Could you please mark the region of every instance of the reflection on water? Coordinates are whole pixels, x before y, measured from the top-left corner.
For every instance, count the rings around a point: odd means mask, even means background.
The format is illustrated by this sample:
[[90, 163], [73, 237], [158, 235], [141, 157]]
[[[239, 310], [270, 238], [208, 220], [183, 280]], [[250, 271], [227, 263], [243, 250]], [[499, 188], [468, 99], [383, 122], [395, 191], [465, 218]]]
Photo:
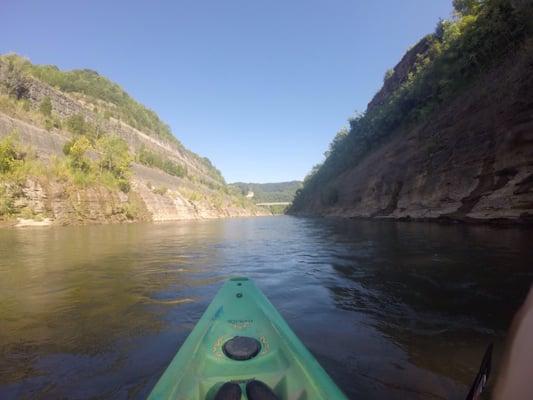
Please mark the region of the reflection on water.
[[510, 321], [533, 278], [531, 230], [407, 223], [306, 219], [276, 217], [268, 218], [153, 224], [0, 230], [0, 398], [145, 398], [225, 278], [235, 275], [253, 277], [287, 321], [349, 397], [371, 399], [463, 399], [487, 343], [493, 339], [500, 348]]

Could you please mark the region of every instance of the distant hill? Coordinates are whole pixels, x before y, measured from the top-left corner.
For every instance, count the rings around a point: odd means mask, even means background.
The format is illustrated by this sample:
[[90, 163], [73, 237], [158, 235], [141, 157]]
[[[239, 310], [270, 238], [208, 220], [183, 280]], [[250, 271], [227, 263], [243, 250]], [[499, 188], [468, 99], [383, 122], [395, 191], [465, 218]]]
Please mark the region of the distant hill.
[[268, 183], [252, 183], [236, 182], [229, 185], [239, 189], [243, 195], [247, 195], [249, 191], [254, 193], [252, 200], [256, 203], [281, 202], [292, 202], [294, 198], [296, 191], [302, 187], [302, 181], [288, 181], [290, 182]]

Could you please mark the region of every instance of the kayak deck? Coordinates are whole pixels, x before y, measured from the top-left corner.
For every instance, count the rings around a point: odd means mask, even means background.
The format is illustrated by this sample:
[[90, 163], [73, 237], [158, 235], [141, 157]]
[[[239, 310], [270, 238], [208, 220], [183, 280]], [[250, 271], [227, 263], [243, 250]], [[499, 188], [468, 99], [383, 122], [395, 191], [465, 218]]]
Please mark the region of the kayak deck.
[[[158, 382], [149, 397], [150, 400], [161, 399], [213, 400], [218, 389], [226, 382], [232, 381], [244, 386], [249, 380], [256, 379], [267, 384], [280, 399], [295, 400], [326, 399], [347, 399], [344, 395], [292, 331], [277, 311], [251, 280], [244, 278], [234, 278], [227, 281], [215, 297]], [[256, 339], [259, 345], [251, 359], [243, 360], [235, 360], [226, 355], [228, 346], [224, 347], [225, 343], [236, 337], [246, 337]]]

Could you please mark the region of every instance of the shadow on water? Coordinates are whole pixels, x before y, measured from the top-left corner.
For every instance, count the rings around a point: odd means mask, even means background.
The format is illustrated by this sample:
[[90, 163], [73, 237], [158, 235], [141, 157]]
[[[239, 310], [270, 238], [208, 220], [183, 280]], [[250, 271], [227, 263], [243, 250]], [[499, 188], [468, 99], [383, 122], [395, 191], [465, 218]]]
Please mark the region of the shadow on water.
[[228, 276], [245, 275], [254, 278], [291, 326], [350, 398], [389, 399], [463, 399], [487, 342], [496, 341], [500, 349], [509, 323], [532, 281], [533, 271], [527, 260], [532, 260], [531, 230], [425, 224], [274, 217], [216, 221], [11, 230], [0, 230], [0, 398], [144, 398], [192, 328], [221, 284]]
[[[358, 367], [354, 374], [367, 378], [369, 382], [359, 382], [359, 388], [374, 384], [385, 389], [378, 398], [413, 398], [463, 398], [466, 387], [472, 380], [486, 345], [495, 340], [501, 352], [505, 332], [513, 316], [531, 285], [533, 272], [529, 261], [533, 255], [531, 244], [531, 231], [515, 229], [496, 229], [485, 226], [439, 225], [431, 224], [330, 220], [318, 221], [317, 236], [331, 251], [330, 257], [322, 261], [337, 273], [327, 284], [337, 307], [363, 317], [358, 329], [370, 327], [380, 332], [376, 334], [404, 352], [405, 361], [396, 360], [395, 350], [367, 350], [348, 343], [348, 353], [356, 355]], [[413, 366], [449, 378], [456, 383], [435, 381], [433, 376], [413, 370]], [[376, 398], [376, 391], [371, 386], [368, 390], [368, 397]], [[343, 379], [353, 384], [354, 375], [346, 374]], [[368, 371], [361, 373], [361, 364], [366, 362]], [[372, 337], [371, 329], [364, 338]], [[398, 376], [403, 374], [404, 378], [398, 383]]]

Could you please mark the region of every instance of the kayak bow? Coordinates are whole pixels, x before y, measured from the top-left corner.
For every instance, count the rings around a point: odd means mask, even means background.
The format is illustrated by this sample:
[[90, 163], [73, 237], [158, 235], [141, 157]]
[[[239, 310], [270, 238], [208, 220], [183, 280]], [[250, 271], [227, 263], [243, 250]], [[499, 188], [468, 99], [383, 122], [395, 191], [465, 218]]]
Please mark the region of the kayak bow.
[[[299, 340], [273, 306], [252, 281], [246, 278], [234, 278], [227, 281], [220, 290], [159, 380], [149, 396], [149, 400], [174, 399], [199, 400], [221, 398], [217, 393], [225, 383], [232, 382], [249, 390], [252, 383], [258, 387], [263, 383], [271, 389], [279, 399], [304, 400], [318, 399], [341, 400], [347, 399], [311, 354]], [[242, 398], [246, 399], [246, 390], [242, 390]]]

